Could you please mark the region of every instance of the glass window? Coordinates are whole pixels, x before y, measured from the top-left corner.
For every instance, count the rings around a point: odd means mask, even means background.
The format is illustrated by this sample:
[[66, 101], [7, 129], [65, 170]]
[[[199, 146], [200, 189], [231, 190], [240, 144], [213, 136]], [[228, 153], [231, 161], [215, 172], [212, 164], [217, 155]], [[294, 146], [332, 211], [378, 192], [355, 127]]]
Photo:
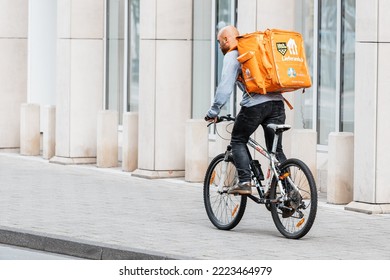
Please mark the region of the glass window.
[[[219, 48], [217, 40], [217, 34], [222, 27], [229, 25], [235, 25], [236, 15], [235, 9], [237, 0], [220, 0], [216, 1], [208, 0], [193, 0], [193, 7], [194, 12], [193, 21], [193, 87], [192, 103], [193, 108], [192, 115], [193, 118], [203, 118], [208, 109], [210, 108], [212, 96], [214, 96], [216, 88], [220, 79], [222, 69], [223, 55]], [[235, 99], [232, 97], [222, 110], [221, 114], [225, 114], [234, 110], [234, 106], [231, 105]]]
[[119, 115], [119, 122], [121, 125], [122, 119], [122, 115], [124, 111], [138, 111], [139, 73], [139, 28], [140, 0], [107, 0], [107, 20], [106, 43], [106, 109], [118, 111]]
[[316, 129], [318, 133], [318, 145], [327, 145], [329, 133], [335, 131], [354, 131], [354, 95], [355, 73], [355, 40], [356, 0], [296, 0], [297, 19], [296, 26], [298, 31], [302, 33], [305, 40], [306, 57], [312, 78], [312, 87], [306, 90], [305, 94], [295, 94], [294, 99], [294, 127], [301, 128]]
[[[215, 67], [215, 89], [216, 89], [220, 80], [221, 76], [224, 55], [222, 53], [219, 47], [219, 44], [217, 40], [217, 36], [220, 29], [226, 26], [231, 25], [236, 25], [236, 12], [235, 14], [236, 0], [217, 0], [216, 3], [216, 18], [215, 43], [215, 56], [216, 60]], [[234, 104], [232, 107], [232, 103], [235, 99], [231, 97], [226, 104], [222, 109], [220, 115], [223, 115], [229, 113], [234, 113]]]
[[140, 35], [139, 31], [140, 19], [140, 0], [131, 0], [129, 4], [128, 11], [129, 25], [128, 32], [128, 73], [127, 96], [127, 111], [138, 111], [139, 99], [138, 101], [139, 93], [139, 57]]
[[215, 41], [216, 61], [217, 68], [216, 66], [215, 85], [217, 86], [219, 81], [221, 77], [222, 66], [223, 62], [223, 55], [221, 51], [220, 50], [219, 45], [217, 41], [217, 37], [219, 30], [226, 26], [235, 24], [234, 23], [234, 19], [232, 16], [232, 2], [231, 0], [225, 1], [227, 0], [219, 0], [218, 2], [217, 0], [216, 15], [216, 24]]
[[324, 0], [319, 2], [319, 12], [320, 16], [318, 33], [319, 35], [319, 46], [318, 53], [319, 57], [318, 64], [318, 105], [317, 120], [318, 144], [328, 145], [328, 136], [330, 132], [334, 132], [336, 127], [335, 126], [337, 108], [336, 99], [336, 83], [337, 51], [337, 1], [331, 0]]
[[314, 0], [302, 0], [296, 1], [297, 9], [297, 16], [300, 20], [297, 25], [297, 31], [301, 33], [304, 39], [306, 58], [312, 80], [312, 87], [305, 90], [305, 94], [295, 94], [294, 98], [294, 127], [298, 129], [313, 129], [313, 118], [314, 120], [313, 112], [314, 96], [315, 88], [313, 79], [314, 61]]
[[124, 8], [125, 0], [107, 0], [107, 30], [106, 34], [107, 38], [106, 43], [106, 53], [107, 57], [106, 62], [106, 109], [119, 111], [120, 117], [123, 111], [124, 67], [124, 56], [125, 46], [124, 42], [125, 22], [125, 10]]
[[192, 100], [192, 118], [203, 118], [210, 106], [211, 76], [211, 69], [212, 37], [211, 33], [212, 19], [212, 0], [194, 0], [193, 5], [194, 14], [193, 17], [193, 65]]
[[340, 0], [338, 1], [328, 0], [319, 1], [319, 28], [318, 32], [319, 36], [318, 59], [318, 91], [317, 118], [318, 144], [327, 145], [329, 133], [336, 131], [348, 131], [353, 132], [354, 122], [354, 86], [355, 80], [354, 75], [355, 71], [355, 11], [356, 7], [355, 0]]
[[354, 95], [355, 73], [355, 19], [356, 7], [355, 0], [342, 0], [342, 26], [341, 33], [342, 31], [341, 50], [341, 72], [343, 79], [341, 79], [341, 88], [340, 128], [341, 131], [354, 132]]

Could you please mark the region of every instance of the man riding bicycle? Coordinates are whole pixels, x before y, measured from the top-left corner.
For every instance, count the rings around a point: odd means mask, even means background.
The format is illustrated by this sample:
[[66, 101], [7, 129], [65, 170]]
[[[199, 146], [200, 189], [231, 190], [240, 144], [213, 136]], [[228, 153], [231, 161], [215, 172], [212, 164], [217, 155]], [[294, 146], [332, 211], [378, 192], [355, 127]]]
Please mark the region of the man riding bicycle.
[[[283, 98], [281, 93], [269, 93], [265, 94], [249, 93], [245, 90], [245, 86], [240, 82], [241, 66], [237, 59], [239, 55], [237, 49], [237, 41], [236, 37], [240, 34], [234, 26], [226, 26], [220, 30], [217, 36], [221, 51], [224, 55], [223, 65], [221, 79], [217, 88], [213, 104], [212, 104], [205, 117], [205, 121], [215, 122], [220, 111], [229, 99], [233, 91], [236, 84], [243, 92], [243, 97], [241, 103], [241, 109], [235, 121], [232, 133], [231, 144], [233, 157], [237, 170], [239, 179], [239, 183], [228, 190], [228, 193], [235, 194], [247, 195], [252, 193], [251, 174], [247, 143], [249, 138], [261, 124], [263, 128], [267, 150], [271, 152], [274, 136], [274, 130], [266, 126], [271, 123], [278, 124], [284, 124], [286, 118]], [[285, 161], [286, 157], [283, 151], [282, 144], [282, 137], [279, 137], [276, 154], [277, 159], [281, 162]]]

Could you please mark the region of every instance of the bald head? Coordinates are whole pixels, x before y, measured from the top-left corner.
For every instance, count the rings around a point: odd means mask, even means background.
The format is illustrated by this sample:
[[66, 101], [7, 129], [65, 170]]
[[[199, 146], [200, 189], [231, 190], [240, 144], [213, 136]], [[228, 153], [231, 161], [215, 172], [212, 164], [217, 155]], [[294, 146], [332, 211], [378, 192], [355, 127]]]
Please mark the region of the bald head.
[[229, 25], [229, 26], [222, 27], [218, 33], [218, 37], [223, 36], [237, 37], [239, 34], [238, 30], [233, 26]]
[[220, 46], [221, 51], [225, 54], [230, 50], [236, 47], [237, 45], [237, 41], [236, 37], [240, 35], [238, 31], [235, 27], [230, 25], [231, 26], [226, 26], [221, 29], [218, 33], [217, 39], [218, 39]]

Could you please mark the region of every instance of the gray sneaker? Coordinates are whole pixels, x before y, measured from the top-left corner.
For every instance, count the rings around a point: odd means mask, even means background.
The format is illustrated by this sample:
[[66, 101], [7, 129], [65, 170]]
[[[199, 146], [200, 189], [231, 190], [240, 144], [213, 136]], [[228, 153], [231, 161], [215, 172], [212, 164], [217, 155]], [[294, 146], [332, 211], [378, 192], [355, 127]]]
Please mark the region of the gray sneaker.
[[251, 184], [249, 183], [243, 183], [245, 184], [238, 183], [238, 184], [233, 186], [228, 190], [228, 194], [233, 194], [248, 195], [252, 194]]

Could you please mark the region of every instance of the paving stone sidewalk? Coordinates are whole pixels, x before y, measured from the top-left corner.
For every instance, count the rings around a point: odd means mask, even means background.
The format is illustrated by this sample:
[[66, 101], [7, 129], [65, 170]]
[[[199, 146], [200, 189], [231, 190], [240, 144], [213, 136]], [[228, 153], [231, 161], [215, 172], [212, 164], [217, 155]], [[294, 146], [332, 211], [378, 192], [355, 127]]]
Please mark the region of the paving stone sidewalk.
[[225, 259], [293, 259], [297, 260], [360, 259], [390, 259], [390, 245], [388, 241], [390, 234], [390, 215], [370, 215], [343, 210], [343, 206], [326, 204], [324, 193], [320, 195], [318, 214], [312, 230], [302, 240], [289, 240], [281, 236], [274, 225], [271, 216], [264, 206], [249, 202], [243, 219], [235, 229], [230, 231], [221, 231], [214, 228], [208, 219], [204, 209], [201, 184], [190, 184], [181, 179], [168, 179], [150, 180], [133, 177], [130, 173], [122, 172], [120, 168], [104, 169], [89, 165], [75, 166], [68, 166], [49, 163], [39, 157], [26, 157], [16, 154], [0, 153], [0, 242], [83, 257], [97, 258], [121, 258]]

